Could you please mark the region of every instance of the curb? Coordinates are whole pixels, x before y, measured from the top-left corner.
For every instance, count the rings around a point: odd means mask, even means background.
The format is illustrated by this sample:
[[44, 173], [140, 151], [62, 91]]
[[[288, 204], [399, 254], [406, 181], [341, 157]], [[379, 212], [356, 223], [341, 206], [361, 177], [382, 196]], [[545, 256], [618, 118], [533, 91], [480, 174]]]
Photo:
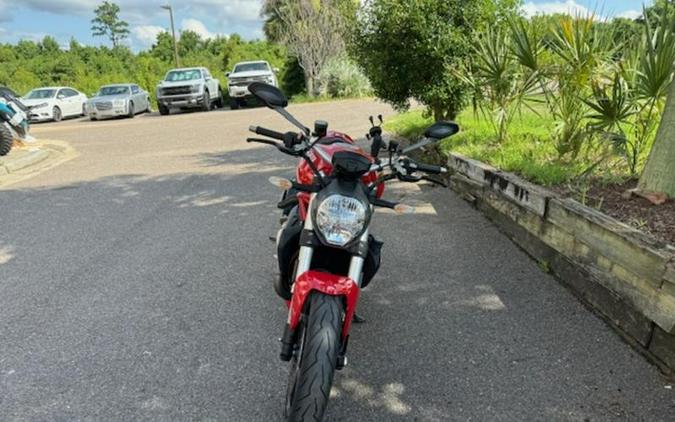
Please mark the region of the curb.
[[37, 174], [69, 160], [79, 155], [69, 144], [61, 141], [49, 140], [42, 140], [39, 142], [25, 147], [21, 147], [14, 149], [6, 156], [0, 158], [0, 187], [4, 187]]
[[50, 156], [50, 152], [43, 149], [34, 149], [29, 151], [17, 150], [18, 153], [26, 152], [25, 154], [21, 154], [13, 158], [12, 153], [0, 160], [0, 175], [8, 174], [12, 174], [44, 161]]

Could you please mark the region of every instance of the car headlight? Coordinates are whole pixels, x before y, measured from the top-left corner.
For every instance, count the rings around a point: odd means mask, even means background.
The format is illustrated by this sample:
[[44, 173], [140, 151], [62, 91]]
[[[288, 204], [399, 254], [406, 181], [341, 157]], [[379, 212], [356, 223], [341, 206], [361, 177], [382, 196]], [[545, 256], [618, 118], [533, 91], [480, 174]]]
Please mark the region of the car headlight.
[[369, 207], [356, 198], [345, 196], [338, 194], [334, 194], [321, 201], [317, 207], [314, 216], [314, 223], [321, 236], [328, 244], [342, 247], [349, 243], [362, 233], [366, 226], [369, 216]]
[[201, 84], [196, 84], [191, 86], [191, 91], [192, 93], [196, 93], [200, 92], [201, 88]]
[[124, 107], [126, 103], [126, 100], [119, 99], [115, 99], [114, 101], [113, 99], [113, 106], [116, 107]]

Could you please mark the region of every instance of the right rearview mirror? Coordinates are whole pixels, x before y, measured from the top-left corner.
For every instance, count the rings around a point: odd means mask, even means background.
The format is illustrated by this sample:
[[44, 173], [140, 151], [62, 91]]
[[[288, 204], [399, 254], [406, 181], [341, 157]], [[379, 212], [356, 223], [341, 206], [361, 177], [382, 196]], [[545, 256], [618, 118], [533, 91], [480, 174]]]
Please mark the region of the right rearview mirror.
[[441, 140], [454, 135], [459, 132], [459, 127], [456, 123], [452, 122], [445, 122], [437, 122], [425, 130], [424, 136], [436, 140]]
[[409, 146], [402, 151], [403, 154], [407, 154], [413, 151], [431, 144], [434, 144], [441, 140], [449, 137], [459, 132], [460, 128], [455, 122], [438, 122], [427, 128], [424, 134], [424, 138], [415, 144]]
[[285, 108], [288, 104], [288, 100], [282, 92], [275, 86], [259, 82], [254, 82], [248, 86], [248, 90], [258, 99], [269, 108], [273, 109], [280, 108]]

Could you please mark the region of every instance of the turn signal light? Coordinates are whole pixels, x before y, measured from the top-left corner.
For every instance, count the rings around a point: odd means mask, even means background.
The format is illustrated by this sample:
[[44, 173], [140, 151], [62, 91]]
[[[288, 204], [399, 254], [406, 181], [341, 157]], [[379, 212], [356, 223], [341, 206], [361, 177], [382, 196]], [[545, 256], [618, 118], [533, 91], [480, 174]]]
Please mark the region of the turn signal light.
[[291, 181], [287, 179], [279, 177], [273, 176], [268, 179], [271, 184], [284, 191], [291, 189], [293, 185]]
[[409, 205], [401, 204], [397, 204], [394, 208], [395, 213], [399, 215], [410, 214], [414, 214], [415, 212], [415, 207]]

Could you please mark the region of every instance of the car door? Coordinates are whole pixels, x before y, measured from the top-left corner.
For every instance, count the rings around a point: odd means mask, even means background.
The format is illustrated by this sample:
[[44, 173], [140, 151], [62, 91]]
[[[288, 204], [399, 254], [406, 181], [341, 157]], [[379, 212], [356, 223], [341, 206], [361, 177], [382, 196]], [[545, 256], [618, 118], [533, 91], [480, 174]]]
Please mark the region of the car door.
[[217, 81], [215, 81], [208, 70], [209, 69], [204, 69], [203, 71], [203, 75], [210, 94], [210, 98], [215, 98], [218, 94], [218, 90]]
[[69, 116], [77, 115], [81, 113], [81, 101], [79, 101], [79, 93], [73, 89], [69, 88], [64, 88], [59, 91], [62, 96], [61, 102], [63, 103], [62, 112], [64, 117]]
[[145, 100], [141, 94], [141, 92], [140, 88], [136, 85], [132, 85], [131, 88], [131, 100], [133, 101], [134, 105], [134, 109], [137, 111], [141, 110], [145, 110], [146, 107]]

